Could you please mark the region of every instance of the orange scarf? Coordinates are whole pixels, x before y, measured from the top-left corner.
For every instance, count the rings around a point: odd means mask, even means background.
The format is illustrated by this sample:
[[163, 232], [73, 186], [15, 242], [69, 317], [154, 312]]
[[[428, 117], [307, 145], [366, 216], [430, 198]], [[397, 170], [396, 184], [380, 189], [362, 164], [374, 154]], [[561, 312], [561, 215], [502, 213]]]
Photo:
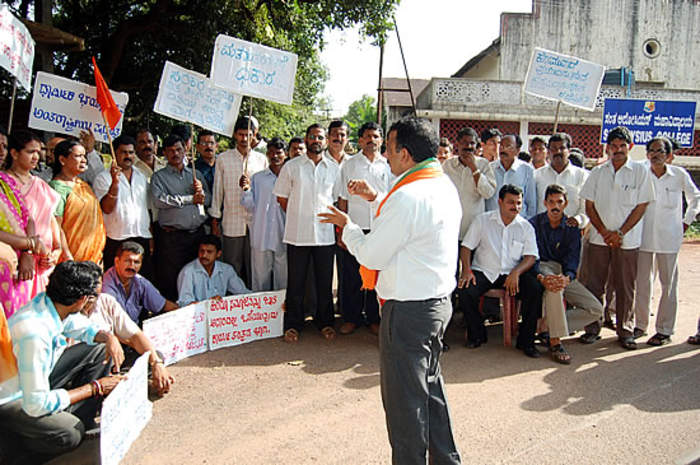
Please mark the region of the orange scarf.
[[[384, 204], [391, 195], [402, 186], [419, 180], [435, 178], [443, 175], [442, 168], [435, 158], [430, 158], [415, 166], [396, 183], [381, 202], [374, 217], [378, 217]], [[359, 271], [362, 278], [362, 290], [374, 290], [378, 279], [379, 271], [369, 269], [361, 265]]]

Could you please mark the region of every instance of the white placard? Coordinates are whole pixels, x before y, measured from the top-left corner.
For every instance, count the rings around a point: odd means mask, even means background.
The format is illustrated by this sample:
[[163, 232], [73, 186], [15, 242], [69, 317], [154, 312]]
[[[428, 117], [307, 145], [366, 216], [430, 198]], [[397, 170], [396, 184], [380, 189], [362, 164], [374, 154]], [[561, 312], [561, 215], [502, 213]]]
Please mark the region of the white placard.
[[35, 49], [35, 43], [30, 33], [24, 24], [11, 13], [7, 4], [3, 3], [0, 7], [0, 65], [17, 78], [17, 82], [29, 92], [31, 89], [31, 79]]
[[140, 356], [129, 371], [126, 379], [118, 384], [115, 388], [104, 400], [101, 412], [100, 429], [100, 452], [102, 465], [116, 465], [121, 461], [128, 451], [131, 445], [138, 437], [152, 416], [152, 404], [148, 399], [148, 360], [150, 351]]
[[283, 319], [282, 304], [285, 298], [285, 290], [265, 292], [226, 297], [220, 300], [212, 300], [206, 301], [209, 305], [209, 350], [215, 350], [220, 348], [238, 345], [256, 340], [282, 336], [283, 328]]
[[214, 86], [207, 76], [186, 69], [166, 60], [160, 83], [158, 96], [154, 106], [154, 111], [166, 116], [180, 121], [189, 122], [223, 135], [232, 136], [242, 97], [224, 89]]
[[209, 305], [207, 301], [187, 306], [178, 310], [167, 312], [155, 317], [147, 319], [143, 322], [143, 331], [152, 343], [156, 350], [162, 353], [166, 365], [170, 365], [185, 358], [208, 351], [207, 324], [207, 313]]
[[212, 60], [212, 64], [210, 76], [215, 85], [229, 90], [235, 93], [273, 101], [284, 104], [291, 104], [293, 96], [297, 64], [298, 58], [296, 54], [245, 41], [221, 34], [216, 39]]
[[596, 98], [599, 92], [605, 70], [604, 66], [575, 57], [539, 48], [535, 48], [529, 65], [524, 87], [526, 93], [550, 100], [560, 101], [566, 104], [591, 111], [595, 109]]
[[[38, 72], [36, 76], [28, 125], [30, 128], [71, 135], [78, 137], [81, 131], [90, 129], [94, 132], [96, 139], [102, 142], [108, 142], [107, 129], [103, 121], [99, 103], [96, 98], [96, 87], [48, 73]], [[123, 115], [128, 101], [128, 94], [119, 92], [110, 91], [120, 111]], [[115, 128], [110, 131], [113, 138], [121, 135], [123, 116]]]

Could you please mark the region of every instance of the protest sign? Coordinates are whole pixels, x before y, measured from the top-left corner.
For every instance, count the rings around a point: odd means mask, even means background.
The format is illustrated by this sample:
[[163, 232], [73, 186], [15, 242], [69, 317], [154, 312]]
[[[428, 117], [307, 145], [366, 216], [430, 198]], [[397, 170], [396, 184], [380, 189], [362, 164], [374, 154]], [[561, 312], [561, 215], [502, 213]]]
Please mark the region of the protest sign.
[[165, 365], [170, 365], [185, 358], [207, 351], [207, 320], [208, 302], [201, 302], [145, 320], [143, 324], [143, 331], [163, 357]]
[[226, 297], [220, 300], [209, 300], [209, 346], [211, 350], [238, 345], [256, 340], [282, 336], [283, 318], [282, 306], [285, 296], [285, 290], [280, 291], [264, 292]]
[[683, 147], [692, 147], [694, 132], [697, 102], [687, 101], [638, 100], [634, 99], [605, 99], [603, 113], [603, 119], [601, 129], [601, 143], [606, 144], [609, 131], [618, 126], [624, 126], [631, 131], [634, 144], [645, 144], [654, 137], [664, 137], [674, 139]]
[[265, 99], [285, 104], [291, 104], [293, 95], [298, 56], [295, 54], [257, 44], [221, 34], [216, 39], [212, 60], [212, 64], [210, 76], [214, 84], [238, 94]]
[[105, 398], [102, 406], [100, 424], [100, 452], [102, 465], [116, 465], [121, 461], [128, 451], [131, 445], [138, 437], [152, 416], [152, 404], [148, 399], [148, 360], [150, 352], [147, 352], [138, 358], [129, 372], [127, 378], [119, 383], [111, 393]]
[[[38, 72], [35, 81], [28, 126], [35, 129], [71, 135], [78, 137], [82, 130], [86, 131], [90, 129], [94, 132], [96, 139], [102, 142], [108, 142], [107, 131], [96, 96], [96, 87], [44, 72]], [[123, 114], [128, 102], [128, 94], [110, 91], [119, 109]], [[117, 137], [122, 132], [123, 117], [110, 133], [113, 138]]]
[[224, 89], [215, 87], [206, 76], [183, 68], [171, 62], [166, 61], [161, 78], [158, 96], [154, 106], [154, 111], [161, 114], [180, 121], [189, 122], [223, 135], [232, 136], [242, 97]]
[[20, 85], [28, 91], [31, 91], [31, 79], [35, 48], [35, 43], [30, 33], [24, 24], [11, 13], [7, 4], [1, 4], [0, 9], [0, 65], [16, 78]]
[[600, 89], [605, 70], [604, 66], [574, 57], [539, 48], [535, 48], [529, 65], [524, 87], [526, 93], [550, 100], [559, 101], [566, 104], [591, 111], [595, 109], [596, 98]]

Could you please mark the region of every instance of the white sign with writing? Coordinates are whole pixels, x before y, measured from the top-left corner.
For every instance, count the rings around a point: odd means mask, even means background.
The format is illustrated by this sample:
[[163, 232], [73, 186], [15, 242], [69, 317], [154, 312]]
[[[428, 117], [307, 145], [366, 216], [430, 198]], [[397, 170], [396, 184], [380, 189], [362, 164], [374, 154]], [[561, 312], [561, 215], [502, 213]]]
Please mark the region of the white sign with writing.
[[201, 127], [226, 136], [232, 136], [241, 101], [241, 96], [213, 85], [208, 77], [181, 67], [166, 60], [161, 79], [158, 96], [154, 106], [154, 111], [174, 119], [195, 124]]
[[27, 91], [31, 91], [31, 79], [35, 48], [35, 42], [25, 25], [11, 13], [7, 4], [3, 3], [0, 7], [0, 65], [13, 75], [17, 80]]
[[566, 104], [591, 111], [595, 109], [596, 98], [599, 92], [605, 70], [604, 66], [575, 57], [539, 48], [535, 48], [529, 65], [524, 87], [526, 93], [550, 100], [560, 101]]
[[[96, 87], [44, 72], [38, 72], [35, 81], [28, 126], [34, 129], [79, 136], [81, 131], [92, 129], [97, 140], [108, 143], [107, 131], [109, 128], [104, 124], [99, 104], [96, 98]], [[119, 109], [123, 114], [128, 102], [128, 94], [119, 92], [110, 91]], [[113, 138], [121, 135], [123, 116], [115, 128], [110, 131]]]
[[152, 318], [146, 319], [143, 323], [143, 331], [159, 352], [163, 355], [165, 364], [170, 365], [185, 358], [208, 351], [207, 322], [208, 301], [190, 305], [174, 311], [167, 312]]
[[128, 451], [131, 445], [138, 437], [152, 416], [152, 404], [148, 399], [148, 360], [150, 352], [147, 352], [138, 358], [129, 372], [127, 378], [119, 383], [115, 388], [104, 400], [101, 412], [100, 429], [100, 452], [102, 465], [116, 465], [121, 461]]
[[210, 76], [213, 82], [217, 86], [225, 88], [235, 93], [264, 99], [286, 104], [291, 104], [293, 95], [298, 58], [296, 54], [249, 42], [221, 34], [216, 39], [212, 60], [212, 64]]
[[211, 350], [238, 345], [256, 340], [282, 336], [283, 329], [283, 314], [282, 307], [285, 297], [285, 290], [265, 292], [226, 297], [219, 300], [213, 300], [206, 301], [209, 305], [209, 346]]

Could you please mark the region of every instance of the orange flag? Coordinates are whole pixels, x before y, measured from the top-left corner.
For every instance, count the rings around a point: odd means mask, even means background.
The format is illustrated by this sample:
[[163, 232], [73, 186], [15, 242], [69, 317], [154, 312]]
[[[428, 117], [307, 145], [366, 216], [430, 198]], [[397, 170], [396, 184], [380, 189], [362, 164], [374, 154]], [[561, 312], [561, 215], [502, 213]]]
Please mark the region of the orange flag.
[[97, 100], [107, 123], [112, 130], [116, 126], [121, 118], [122, 114], [118, 108], [100, 71], [93, 55], [92, 60], [94, 68], [95, 80], [97, 91]]

